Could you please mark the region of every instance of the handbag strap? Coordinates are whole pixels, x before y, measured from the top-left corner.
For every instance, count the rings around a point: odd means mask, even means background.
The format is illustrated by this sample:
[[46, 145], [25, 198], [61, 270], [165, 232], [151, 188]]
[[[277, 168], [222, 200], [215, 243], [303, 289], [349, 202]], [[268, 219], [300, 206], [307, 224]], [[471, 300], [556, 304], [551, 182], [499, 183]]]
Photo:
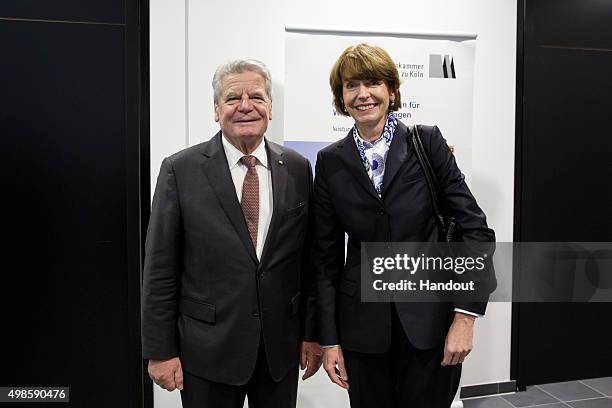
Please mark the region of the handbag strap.
[[425, 176], [433, 206], [435, 218], [439, 226], [443, 229], [445, 228], [444, 222], [444, 218], [439, 208], [439, 197], [441, 191], [438, 182], [424, 148], [420, 137], [417, 125], [411, 125], [410, 128], [412, 144]]

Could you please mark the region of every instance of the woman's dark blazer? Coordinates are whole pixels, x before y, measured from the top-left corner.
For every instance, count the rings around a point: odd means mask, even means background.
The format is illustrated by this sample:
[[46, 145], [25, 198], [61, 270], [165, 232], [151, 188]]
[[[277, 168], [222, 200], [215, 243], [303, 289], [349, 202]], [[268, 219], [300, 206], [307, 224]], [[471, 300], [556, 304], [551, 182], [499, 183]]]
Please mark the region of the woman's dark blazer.
[[[351, 132], [343, 139], [318, 152], [314, 188], [314, 207], [315, 243], [313, 256], [316, 268], [320, 339], [322, 345], [340, 345], [348, 350], [374, 353], [387, 351], [391, 340], [391, 303], [361, 303], [360, 298], [360, 248], [362, 242], [424, 242], [437, 241], [438, 235], [435, 225], [431, 200], [423, 172], [410, 142], [408, 128], [399, 121], [386, 159], [382, 196], [378, 196], [362, 163]], [[458, 221], [462, 228], [464, 240], [490, 242], [495, 240], [494, 232], [487, 227], [486, 218], [469, 189], [444, 139], [436, 126], [419, 126], [420, 135], [446, 199], [449, 211]], [[456, 307], [484, 315], [486, 303], [453, 304], [449, 303], [395, 303], [397, 311], [408, 338], [415, 347], [422, 349], [434, 347], [444, 341]], [[348, 236], [345, 262], [345, 232]]]

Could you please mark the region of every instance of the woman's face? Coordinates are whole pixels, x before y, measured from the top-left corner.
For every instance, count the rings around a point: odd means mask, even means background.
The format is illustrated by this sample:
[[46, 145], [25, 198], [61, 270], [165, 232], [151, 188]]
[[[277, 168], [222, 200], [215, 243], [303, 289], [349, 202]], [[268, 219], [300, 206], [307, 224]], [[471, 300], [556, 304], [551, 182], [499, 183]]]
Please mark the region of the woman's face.
[[358, 79], [347, 79], [343, 81], [343, 101], [348, 114], [354, 119], [358, 127], [375, 127], [383, 121], [386, 121], [390, 100], [394, 98], [394, 94], [389, 89], [385, 81], [374, 79], [356, 80]]

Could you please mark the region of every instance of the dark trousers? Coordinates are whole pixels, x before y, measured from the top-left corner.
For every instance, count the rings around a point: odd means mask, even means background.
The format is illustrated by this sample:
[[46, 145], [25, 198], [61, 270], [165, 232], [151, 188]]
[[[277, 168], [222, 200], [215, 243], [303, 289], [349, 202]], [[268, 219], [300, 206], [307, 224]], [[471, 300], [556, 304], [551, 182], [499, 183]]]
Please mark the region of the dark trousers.
[[242, 408], [246, 395], [248, 397], [249, 408], [295, 408], [297, 396], [298, 374], [298, 369], [297, 365], [289, 371], [281, 381], [275, 382], [271, 377], [269, 371], [262, 339], [260, 345], [255, 369], [249, 381], [244, 385], [238, 386], [218, 383], [184, 372], [184, 384], [181, 396], [183, 408]]
[[443, 367], [440, 364], [443, 358], [444, 344], [433, 349], [421, 350], [414, 347], [408, 340], [394, 307], [392, 307], [392, 341], [390, 349], [382, 354], [363, 353], [343, 350], [348, 377], [351, 408], [449, 408], [459, 386], [461, 371], [461, 365]]

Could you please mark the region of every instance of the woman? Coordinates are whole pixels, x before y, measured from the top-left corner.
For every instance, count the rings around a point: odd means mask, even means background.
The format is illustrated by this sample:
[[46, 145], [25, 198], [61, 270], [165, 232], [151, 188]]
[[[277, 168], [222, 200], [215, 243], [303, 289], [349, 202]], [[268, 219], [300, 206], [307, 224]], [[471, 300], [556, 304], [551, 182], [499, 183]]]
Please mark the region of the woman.
[[[362, 242], [426, 242], [438, 240], [429, 191], [420, 164], [409, 142], [409, 129], [391, 114], [401, 106], [400, 82], [396, 64], [382, 48], [364, 43], [346, 49], [332, 68], [329, 80], [337, 113], [352, 117], [356, 123], [345, 138], [320, 151], [317, 158], [314, 192], [315, 242], [314, 259], [317, 271], [317, 285], [321, 342], [324, 347], [324, 366], [332, 382], [348, 390], [352, 407], [420, 407], [429, 408], [450, 406], [459, 384], [461, 364], [472, 348], [472, 334], [475, 317], [484, 314], [486, 303], [451, 304], [447, 303], [365, 303], [360, 301], [360, 250]], [[470, 192], [439, 129], [434, 126], [419, 126], [420, 136], [444, 195], [447, 206], [462, 228], [464, 240], [494, 241], [494, 232], [487, 227], [485, 216]], [[345, 234], [349, 236], [345, 261]]]

